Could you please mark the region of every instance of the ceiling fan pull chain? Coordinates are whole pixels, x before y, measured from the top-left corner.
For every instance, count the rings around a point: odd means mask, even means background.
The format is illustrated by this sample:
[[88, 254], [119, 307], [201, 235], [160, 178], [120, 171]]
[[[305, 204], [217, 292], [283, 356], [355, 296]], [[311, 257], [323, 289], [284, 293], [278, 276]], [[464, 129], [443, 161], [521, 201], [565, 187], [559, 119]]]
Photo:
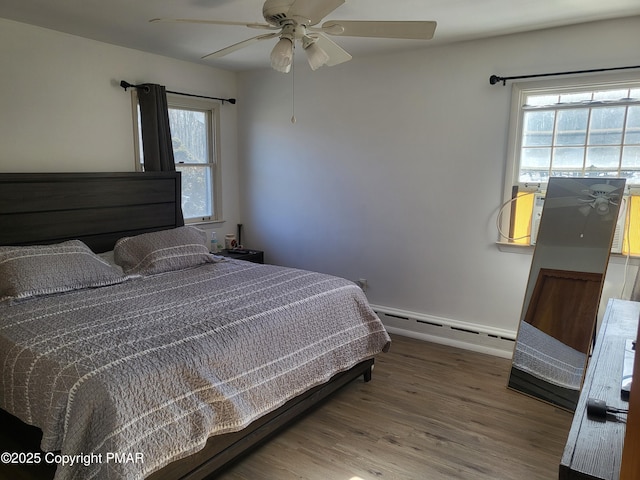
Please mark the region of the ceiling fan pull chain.
[[294, 60], [295, 56], [295, 42], [293, 46], [291, 66], [292, 82], [292, 111], [291, 124], [295, 124], [297, 120], [295, 116], [295, 64]]

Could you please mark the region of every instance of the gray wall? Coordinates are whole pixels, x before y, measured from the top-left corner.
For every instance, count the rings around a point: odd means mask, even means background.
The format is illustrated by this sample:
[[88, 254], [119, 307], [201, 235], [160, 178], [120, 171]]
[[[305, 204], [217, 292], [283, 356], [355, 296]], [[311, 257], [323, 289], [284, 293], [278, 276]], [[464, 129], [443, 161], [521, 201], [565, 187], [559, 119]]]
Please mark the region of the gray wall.
[[[243, 185], [243, 216], [249, 243], [266, 250], [268, 259], [275, 263], [323, 271], [353, 279], [366, 278], [369, 284], [368, 297], [374, 305], [514, 332], [517, 328], [531, 261], [531, 251], [523, 254], [501, 251], [496, 246], [495, 215], [502, 201], [511, 95], [510, 84], [490, 86], [488, 80], [491, 73], [504, 76], [638, 64], [637, 46], [640, 41], [640, 17], [414, 50], [399, 54], [361, 57], [344, 64], [312, 72], [304, 62], [297, 64], [294, 91], [291, 78], [268, 69], [239, 74], [239, 127], [242, 139], [239, 148]], [[624, 267], [621, 260], [610, 269], [605, 296], [619, 295]], [[297, 124], [290, 123], [294, 95]]]

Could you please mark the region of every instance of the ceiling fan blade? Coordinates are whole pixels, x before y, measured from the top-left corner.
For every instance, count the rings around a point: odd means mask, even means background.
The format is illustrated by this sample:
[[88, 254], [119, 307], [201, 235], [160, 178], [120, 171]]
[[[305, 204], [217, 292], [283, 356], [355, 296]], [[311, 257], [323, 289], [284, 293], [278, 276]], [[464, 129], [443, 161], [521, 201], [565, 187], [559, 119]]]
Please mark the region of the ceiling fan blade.
[[404, 39], [417, 39], [428, 40], [433, 38], [437, 23], [433, 21], [352, 21], [332, 20], [323, 23], [322, 30], [329, 34], [333, 35], [363, 37], [391, 38]]
[[264, 40], [276, 37], [279, 35], [279, 32], [274, 32], [266, 34], [257, 36], [237, 43], [217, 51], [201, 57], [202, 59], [213, 58], [220, 58], [233, 52], [246, 47], [254, 43]]
[[605, 194], [615, 194], [612, 192], [614, 192], [620, 188], [613, 186], [609, 184], [593, 184], [595, 185], [591, 185], [590, 189], [593, 191], [601, 192]]
[[579, 199], [574, 196], [554, 196], [545, 198], [545, 208], [564, 208], [571, 207], [569, 208], [586, 206], [591, 208], [591, 204], [583, 202]]
[[295, 0], [288, 10], [288, 15], [290, 18], [294, 18], [299, 22], [308, 26], [314, 25], [318, 24], [321, 20], [340, 6], [345, 3], [345, 0]]
[[328, 66], [333, 66], [351, 60], [352, 56], [329, 38], [321, 34], [317, 34], [317, 46], [321, 48], [328, 54], [329, 58], [326, 64]]
[[619, 197], [620, 193], [615, 193], [621, 188], [605, 183], [590, 184], [576, 179], [575, 180], [567, 178], [562, 184], [563, 189], [582, 197], [593, 198], [592, 196], [598, 192], [603, 195], [605, 195], [609, 198], [614, 197]]
[[260, 23], [225, 21], [194, 19], [184, 19], [180, 18], [176, 19], [170, 18], [155, 18], [148, 21], [151, 23], [158, 23], [162, 22], [171, 23], [188, 23], [203, 24], [216, 25], [239, 26], [243, 26], [251, 28], [261, 29], [278, 30], [279, 28], [268, 24]]

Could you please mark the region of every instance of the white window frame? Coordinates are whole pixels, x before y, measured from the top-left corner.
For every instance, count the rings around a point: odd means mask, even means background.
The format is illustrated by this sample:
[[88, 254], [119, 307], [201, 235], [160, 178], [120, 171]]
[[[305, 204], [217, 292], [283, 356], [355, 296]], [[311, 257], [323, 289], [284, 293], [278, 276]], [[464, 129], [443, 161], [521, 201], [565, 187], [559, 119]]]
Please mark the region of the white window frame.
[[[181, 108], [204, 112], [209, 123], [208, 140], [209, 144], [207, 150], [209, 154], [208, 165], [210, 165], [212, 193], [211, 203], [213, 207], [211, 216], [203, 217], [185, 218], [185, 223], [190, 224], [223, 222], [222, 215], [222, 191], [220, 134], [220, 102], [213, 100], [185, 96], [167, 93], [167, 103], [169, 108]], [[139, 129], [139, 113], [137, 93], [135, 89], [132, 89], [132, 105], [133, 115], [135, 167], [136, 171], [143, 171], [142, 159], [141, 155], [142, 149], [140, 142], [141, 136]], [[196, 166], [207, 165], [200, 163]]]
[[[518, 192], [533, 192], [546, 190], [546, 182], [538, 183], [522, 183], [519, 178], [520, 170], [519, 166], [522, 141], [522, 133], [524, 113], [523, 104], [527, 95], [534, 94], [553, 94], [565, 92], [592, 91], [601, 88], [622, 88], [630, 86], [634, 88], [640, 88], [640, 74], [627, 73], [598, 76], [565, 77], [552, 80], [516, 83], [512, 84], [511, 105], [509, 124], [509, 132], [503, 194], [505, 205], [511, 200], [514, 186], [518, 186]], [[509, 230], [510, 218], [506, 210], [500, 220], [500, 228], [504, 233]], [[640, 186], [627, 184], [626, 189], [636, 193]], [[505, 238], [499, 237], [498, 242], [504, 242]]]

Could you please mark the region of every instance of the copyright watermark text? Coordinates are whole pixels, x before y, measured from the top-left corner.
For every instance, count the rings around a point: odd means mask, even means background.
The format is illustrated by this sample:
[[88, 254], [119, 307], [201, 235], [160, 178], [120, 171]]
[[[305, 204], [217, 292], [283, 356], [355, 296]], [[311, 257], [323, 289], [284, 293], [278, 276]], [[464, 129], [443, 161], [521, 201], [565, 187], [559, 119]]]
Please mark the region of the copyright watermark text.
[[83, 453], [70, 455], [52, 452], [2, 452], [0, 455], [0, 463], [5, 464], [53, 464], [67, 466], [82, 465], [87, 467], [94, 464], [117, 464], [144, 463], [144, 455], [142, 452], [124, 453], [115, 452], [99, 453]]

